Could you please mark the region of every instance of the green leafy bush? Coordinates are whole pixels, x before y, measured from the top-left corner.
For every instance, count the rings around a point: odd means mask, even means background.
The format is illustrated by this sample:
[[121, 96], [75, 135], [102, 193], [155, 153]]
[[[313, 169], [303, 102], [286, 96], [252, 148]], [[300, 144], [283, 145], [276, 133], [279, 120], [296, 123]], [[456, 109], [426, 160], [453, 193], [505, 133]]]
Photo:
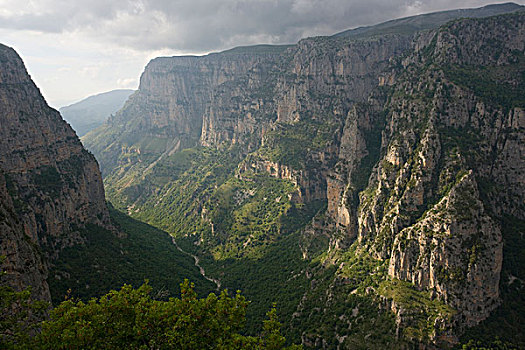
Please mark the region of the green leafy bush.
[[[285, 338], [280, 334], [280, 324], [276, 320], [275, 308], [268, 312], [269, 319], [264, 322], [263, 332], [259, 338], [240, 335], [244, 324], [246, 307], [249, 303], [239, 292], [231, 298], [224, 290], [218, 297], [213, 293], [202, 299], [198, 299], [192, 285], [186, 280], [181, 285], [181, 297], [162, 301], [156, 300], [151, 297], [152, 288], [146, 283], [136, 290], [126, 284], [118, 291], [112, 291], [98, 299], [94, 298], [88, 302], [66, 300], [51, 312], [50, 319], [42, 323], [42, 332], [29, 343], [29, 347], [43, 349], [223, 349], [284, 349]], [[288, 349], [300, 349], [297, 345]]]

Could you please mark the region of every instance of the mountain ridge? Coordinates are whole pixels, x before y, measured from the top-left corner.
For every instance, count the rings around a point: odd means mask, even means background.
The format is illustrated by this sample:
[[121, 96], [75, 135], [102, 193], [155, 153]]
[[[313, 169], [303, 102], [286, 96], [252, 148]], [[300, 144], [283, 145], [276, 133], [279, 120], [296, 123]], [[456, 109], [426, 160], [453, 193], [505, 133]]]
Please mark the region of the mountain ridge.
[[394, 33], [403, 29], [414, 32], [418, 31], [431, 29], [442, 25], [454, 19], [463, 18], [472, 18], [487, 17], [507, 13], [525, 10], [525, 6], [511, 2], [500, 4], [491, 4], [477, 8], [461, 9], [435, 12], [417, 15], [396, 19], [370, 26], [365, 26], [340, 32], [332, 36], [336, 37], [340, 36], [361, 37], [376, 34], [382, 30], [386, 30]]
[[[49, 107], [28, 74], [21, 59], [13, 49], [3, 45], [0, 48], [0, 89], [2, 109], [0, 128], [0, 169], [4, 178], [5, 189], [8, 195], [6, 204], [15, 218], [15, 225], [7, 223], [6, 231], [2, 230], [2, 240], [1, 255], [7, 256], [2, 266], [8, 271], [17, 272], [4, 277], [12, 280], [19, 287], [32, 285], [37, 298], [49, 300], [50, 296], [46, 280], [47, 276], [47, 267], [40, 249], [47, 250], [46, 254], [55, 255], [65, 247], [82, 242], [83, 239], [76, 229], [90, 223], [114, 230], [110, 220], [105, 200], [102, 180], [95, 157], [85, 150], [73, 131], [56, 110]], [[29, 261], [36, 264], [25, 265], [23, 255], [32, 256]], [[19, 245], [19, 249], [10, 250], [11, 245]], [[31, 249], [20, 249], [28, 244]], [[20, 233], [14, 235], [10, 230]]]
[[[200, 58], [162, 58], [144, 71], [137, 96], [115, 118], [83, 140], [101, 161], [109, 197], [116, 207], [175, 235], [186, 250], [196, 252], [226, 287], [247, 288], [258, 309], [270, 299], [252, 279], [270, 282], [288, 276], [295, 289], [286, 300], [287, 287], [273, 291], [274, 298], [286, 301], [284, 318], [293, 341], [300, 340], [305, 346], [327, 348], [367, 346], [381, 348], [394, 339], [401, 348], [413, 343], [445, 348], [458, 342], [465, 329], [481, 323], [511, 301], [500, 276], [510, 274], [506, 257], [514, 260], [503, 218], [520, 223], [523, 219], [522, 153], [523, 29], [523, 11], [511, 14], [453, 21], [430, 31], [381, 35], [357, 40], [346, 37], [310, 37], [278, 54], [266, 51], [264, 55], [213, 55]], [[286, 276], [270, 276], [255, 261], [269, 261], [281, 267]], [[360, 328], [361, 311], [367, 323]], [[510, 288], [520, 291], [521, 281]], [[520, 332], [512, 339], [521, 344]]]

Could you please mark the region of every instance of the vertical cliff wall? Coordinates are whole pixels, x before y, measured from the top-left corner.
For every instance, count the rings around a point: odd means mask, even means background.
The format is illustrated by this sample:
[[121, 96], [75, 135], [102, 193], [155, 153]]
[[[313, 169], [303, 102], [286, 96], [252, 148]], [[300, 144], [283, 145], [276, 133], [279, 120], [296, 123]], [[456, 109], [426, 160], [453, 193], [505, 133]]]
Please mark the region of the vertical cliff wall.
[[[207, 253], [228, 250], [229, 256], [242, 257], [244, 251], [263, 253], [267, 243], [277, 243], [283, 233], [281, 223], [295, 222], [294, 230], [303, 229], [300, 243], [304, 258], [311, 256], [306, 241], [330, 241], [323, 262], [337, 271], [329, 277], [308, 272], [311, 288], [306, 291], [296, 314], [323, 310], [323, 315], [338, 317], [346, 334], [359, 319], [359, 305], [372, 304], [395, 315], [397, 337], [420, 342], [435, 341], [442, 336], [449, 343], [462, 329], [482, 322], [501, 302], [500, 283], [504, 246], [504, 216], [524, 220], [523, 154], [524, 14], [519, 13], [473, 20], [457, 20], [436, 29], [436, 22], [430, 21], [422, 33], [402, 23], [364, 35], [344, 35], [306, 39], [293, 46], [244, 48], [203, 57], [164, 58], [152, 61], [143, 74], [140, 89], [112, 121], [84, 139], [106, 166], [106, 180], [111, 198], [130, 213], [182, 236], [196, 235], [194, 244]], [[311, 329], [303, 334], [309, 344], [323, 344], [324, 334]], [[353, 308], [344, 310], [334, 300], [351, 293], [359, 300], [347, 301]], [[343, 344], [350, 340], [332, 329], [329, 336]], [[287, 187], [278, 197], [276, 182], [266, 181], [268, 176]], [[431, 18], [425, 16], [409, 20], [415, 25]], [[256, 231], [259, 225], [273, 226], [272, 231]], [[152, 208], [164, 211], [159, 216]], [[176, 153], [185, 147], [194, 149]]]
[[[505, 215], [523, 218], [523, 199], [525, 195], [523, 184], [524, 161], [523, 132], [524, 114], [522, 97], [524, 80], [514, 74], [525, 70], [523, 35], [525, 26], [524, 15], [474, 20], [465, 20], [451, 24], [415, 42], [416, 51], [402, 62], [403, 70], [393, 84], [391, 97], [385, 107], [388, 112], [382, 143], [382, 155], [370, 179], [369, 187], [361, 194], [358, 221], [358, 243], [379, 259], [389, 259], [388, 273], [391, 277], [409, 281], [420, 288], [433, 290], [437, 296], [455, 309], [462, 325], [470, 326], [481, 322], [500, 303], [499, 290], [503, 243], [500, 221]], [[506, 89], [500, 96], [497, 89]]]
[[222, 53], [203, 56], [172, 57], [156, 58], [149, 63], [141, 77], [139, 90], [131, 97], [122, 109], [104, 126], [84, 137], [84, 141], [87, 147], [97, 154], [104, 174], [118, 166], [130, 168], [140, 162], [148, 165], [168, 155], [185, 148], [192, 147], [199, 143], [201, 138], [206, 143], [206, 133], [201, 137], [204, 114], [219, 86], [225, 86], [237, 79], [242, 79], [262, 61], [271, 61], [287, 47], [267, 47], [263, 45], [253, 50], [238, 48]]
[[105, 201], [102, 180], [95, 157], [85, 150], [74, 132], [57, 111], [49, 107], [28, 74], [21, 59], [12, 48], [0, 45], [0, 165], [3, 220], [0, 254], [6, 256], [3, 268], [16, 274], [10, 277], [18, 287], [31, 285], [39, 298], [50, 299], [46, 280], [46, 263], [42, 262], [44, 250], [51, 255], [63, 248], [82, 241], [83, 237], [77, 233], [78, 229], [89, 223], [110, 228], [109, 216]]

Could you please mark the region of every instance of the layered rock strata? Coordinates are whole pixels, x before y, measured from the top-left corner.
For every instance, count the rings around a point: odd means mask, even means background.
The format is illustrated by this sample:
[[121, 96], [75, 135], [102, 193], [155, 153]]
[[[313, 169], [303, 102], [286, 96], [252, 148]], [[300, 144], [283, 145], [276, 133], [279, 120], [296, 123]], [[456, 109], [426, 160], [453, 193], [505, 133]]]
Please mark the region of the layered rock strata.
[[[145, 177], [165, 156], [185, 147], [207, 146], [227, 151], [234, 145], [243, 159], [237, 166], [236, 176], [260, 172], [289, 181], [298, 187], [292, 201], [302, 205], [318, 200], [326, 200], [326, 214], [306, 230], [330, 233], [330, 252], [337, 261], [337, 252], [346, 252], [351, 245], [387, 265], [386, 279], [408, 281], [419, 292], [429, 292], [432, 300], [439, 300], [454, 309], [453, 323], [462, 327], [475, 325], [488, 316], [500, 303], [499, 283], [503, 256], [502, 217], [509, 215], [524, 220], [524, 113], [523, 109], [524, 15], [519, 13], [471, 20], [465, 19], [451, 22], [437, 29], [431, 24], [422, 32], [390, 30], [369, 35], [345, 35], [304, 39], [294, 46], [244, 48], [198, 58], [178, 57], [153, 60], [143, 74], [139, 91], [119, 114], [103, 128], [86, 139], [87, 145], [101, 157], [115, 192], [122, 192]], [[126, 177], [130, 169], [141, 169], [141, 179]], [[145, 199], [133, 197], [133, 209]], [[390, 307], [400, 316], [401, 307], [394, 304]], [[155, 187], [144, 196], [156, 196]]]
[[21, 59], [12, 48], [0, 45], [0, 165], [3, 220], [2, 224], [1, 255], [5, 255], [4, 269], [15, 274], [9, 277], [17, 287], [31, 286], [38, 297], [49, 300], [49, 292], [46, 281], [46, 257], [52, 257], [63, 248], [85, 240], [79, 232], [87, 223], [111, 228], [108, 210], [106, 205], [101, 175], [96, 161], [92, 154], [85, 150], [74, 132], [57, 111], [49, 107], [28, 74]]

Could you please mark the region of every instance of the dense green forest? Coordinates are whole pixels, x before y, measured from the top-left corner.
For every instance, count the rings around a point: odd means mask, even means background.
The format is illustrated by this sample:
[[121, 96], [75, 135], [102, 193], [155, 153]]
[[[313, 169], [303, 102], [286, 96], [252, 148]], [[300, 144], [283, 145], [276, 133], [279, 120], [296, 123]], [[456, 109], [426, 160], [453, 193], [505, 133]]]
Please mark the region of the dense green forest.
[[286, 340], [281, 334], [281, 325], [278, 321], [275, 307], [269, 310], [258, 336], [245, 336], [241, 334], [244, 325], [246, 308], [249, 303], [239, 292], [231, 297], [225, 289], [217, 297], [213, 292], [205, 298], [198, 298], [193, 285], [186, 280], [180, 285], [180, 298], [171, 298], [166, 301], [155, 299], [152, 295], [153, 288], [146, 283], [136, 289], [129, 285], [125, 285], [118, 291], [113, 290], [99, 298], [93, 298], [86, 302], [75, 299], [67, 299], [50, 311], [50, 316], [40, 323], [35, 316], [41, 317], [47, 307], [44, 302], [31, 300], [30, 291], [16, 292], [12, 289], [3, 285], [0, 289], [0, 348], [6, 349], [175, 349], [301, 349], [297, 345], [285, 346]]
[[179, 294], [179, 284], [186, 278], [191, 279], [195, 284], [195, 291], [200, 295], [204, 295], [214, 290], [215, 285], [202, 277], [192, 258], [178, 251], [167, 233], [132, 218], [110, 207], [110, 215], [119, 233], [111, 232], [94, 225], [88, 225], [82, 232], [86, 239], [86, 243], [66, 248], [60, 252], [58, 258], [52, 261], [48, 279], [54, 305], [63, 300], [66, 295], [85, 300], [103, 295], [111, 289], [119, 288], [125, 283], [138, 287], [147, 279], [155, 293], [165, 298]]
[[[250, 163], [250, 157], [266, 156], [256, 153], [243, 160], [239, 148], [216, 149], [204, 147], [183, 150], [160, 160], [155, 167], [140, 177], [136, 176], [144, 170], [140, 164], [130, 168], [122, 181], [116, 181], [112, 174], [105, 179], [108, 197], [117, 208], [130, 213], [133, 218], [141, 220], [171, 233], [184, 251], [197, 255], [207, 274], [221, 281], [223, 287], [235, 290], [240, 289], [252, 303], [248, 306], [246, 330], [250, 335], [255, 333], [272, 303], [277, 302], [281, 321], [288, 326], [298, 303], [308, 288], [308, 281], [304, 274], [310, 263], [304, 259], [299, 241], [314, 256], [327, 248], [328, 238], [324, 235], [308, 238], [299, 232], [316, 214], [326, 209], [326, 202], [318, 200], [303, 204], [293, 202], [292, 197], [297, 195], [299, 189], [291, 181], [275, 178], [264, 172], [239, 169]], [[300, 341], [300, 334], [288, 327], [283, 332], [295, 341]], [[290, 135], [303, 128], [303, 124], [287, 129], [286, 134]], [[296, 158], [295, 162], [305, 163], [305, 158]], [[133, 208], [129, 209], [130, 203], [134, 203]]]

